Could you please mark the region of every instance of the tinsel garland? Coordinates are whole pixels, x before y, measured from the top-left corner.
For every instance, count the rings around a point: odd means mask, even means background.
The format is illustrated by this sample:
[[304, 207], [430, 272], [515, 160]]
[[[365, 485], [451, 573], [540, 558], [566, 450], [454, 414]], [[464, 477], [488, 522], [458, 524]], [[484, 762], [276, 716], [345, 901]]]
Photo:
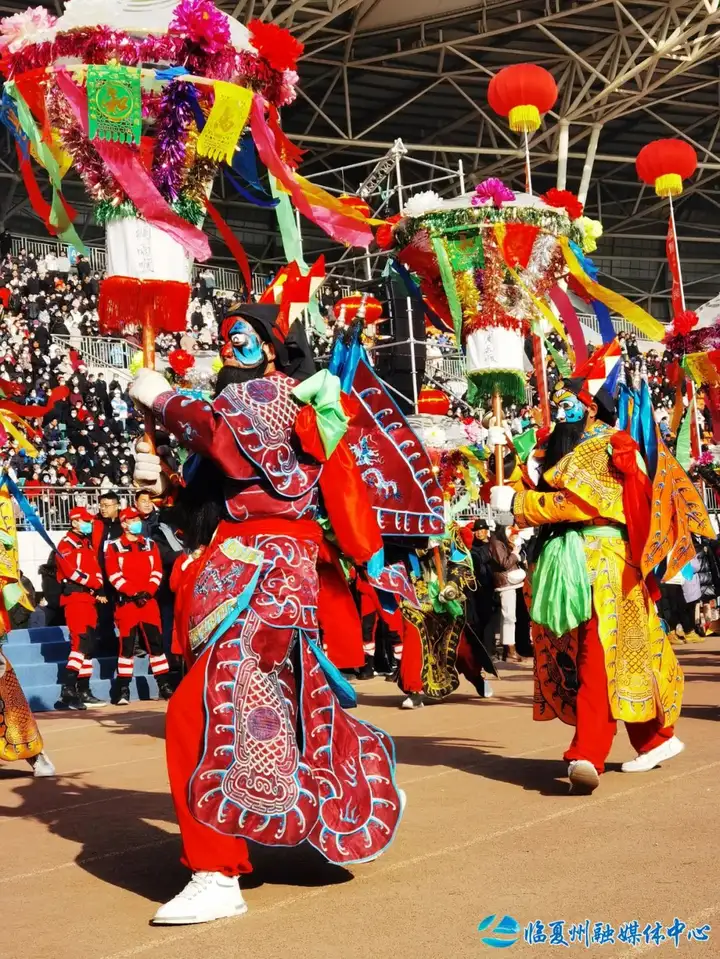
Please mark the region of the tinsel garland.
[[484, 240], [484, 255], [485, 263], [482, 280], [483, 290], [478, 311], [474, 315], [464, 314], [463, 336], [467, 337], [472, 332], [490, 327], [499, 327], [527, 335], [529, 328], [526, 318], [527, 313], [523, 311], [519, 316], [512, 315], [506, 307], [508, 296], [518, 289], [514, 284], [505, 284], [506, 272], [504, 262], [494, 233], [488, 233]]
[[477, 315], [480, 309], [480, 297], [479, 292], [475, 284], [472, 271], [467, 271], [456, 274], [455, 281], [458, 294], [462, 306], [463, 318], [463, 328], [470, 324]]
[[720, 348], [720, 324], [705, 328], [693, 330], [688, 335], [670, 335], [665, 337], [664, 346], [667, 351], [680, 356], [686, 353], [695, 353]]
[[287, 71], [276, 71], [263, 59], [247, 51], [237, 51], [229, 46], [218, 52], [204, 52], [188, 38], [170, 35], [135, 37], [123, 31], [104, 26], [84, 28], [59, 33], [54, 41], [28, 45], [15, 53], [7, 53], [3, 61], [4, 68], [10, 78], [32, 70], [43, 69], [62, 59], [90, 64], [104, 64], [115, 61], [127, 66], [175, 63], [185, 64], [194, 75], [215, 79], [242, 83], [261, 93], [271, 103], [279, 107], [293, 100], [293, 91]]
[[124, 197], [124, 192], [113, 176], [109, 172], [95, 148], [78, 126], [66, 100], [52, 85], [47, 85], [45, 101], [50, 126], [57, 131], [61, 144], [72, 159], [74, 168], [81, 178], [91, 198], [96, 201], [109, 201], [120, 202]]
[[[113, 220], [135, 217], [139, 216], [137, 209], [131, 201], [127, 199], [119, 203], [108, 200], [101, 201], [94, 209], [95, 222], [102, 226]], [[205, 208], [195, 200], [182, 194], [170, 204], [171, 209], [186, 221], [196, 226], [200, 226], [204, 220], [205, 214]]]
[[190, 101], [195, 95], [195, 87], [191, 84], [178, 79], [168, 85], [163, 92], [159, 107], [155, 149], [152, 172], [153, 179], [161, 194], [170, 202], [178, 199], [185, 171], [186, 153], [186, 131], [195, 118]]
[[405, 218], [395, 230], [393, 236], [395, 248], [402, 248], [408, 245], [418, 231], [425, 230], [436, 236], [446, 236], [453, 232], [474, 227], [481, 228], [488, 225], [502, 224], [518, 222], [536, 226], [544, 232], [556, 236], [567, 236], [578, 245], [582, 245], [583, 232], [564, 212], [533, 207], [509, 206], [498, 209], [492, 206], [481, 206], [429, 213], [419, 219]]
[[196, 157], [186, 176], [182, 192], [186, 198], [204, 207], [204, 200], [208, 194], [207, 185], [214, 178], [218, 165], [215, 161], [205, 157]]

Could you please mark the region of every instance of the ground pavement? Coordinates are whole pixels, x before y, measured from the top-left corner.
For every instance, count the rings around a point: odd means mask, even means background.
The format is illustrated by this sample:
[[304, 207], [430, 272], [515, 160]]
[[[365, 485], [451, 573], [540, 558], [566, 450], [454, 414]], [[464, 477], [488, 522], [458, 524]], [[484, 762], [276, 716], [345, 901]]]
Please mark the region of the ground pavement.
[[[679, 651], [687, 676], [686, 705], [679, 732], [688, 750], [664, 767], [643, 775], [621, 774], [618, 764], [633, 755], [623, 731], [618, 734], [608, 773], [593, 797], [570, 797], [560, 757], [571, 732], [558, 722], [531, 723], [531, 672], [524, 666], [503, 670], [492, 700], [480, 700], [465, 683], [447, 703], [411, 712], [399, 711], [397, 689], [379, 679], [360, 684], [360, 713], [394, 735], [399, 759], [398, 780], [408, 795], [407, 813], [394, 845], [380, 860], [347, 870], [326, 865], [311, 850], [257, 851], [255, 874], [245, 883], [248, 916], [207, 926], [155, 929], [147, 924], [156, 907], [185, 884], [163, 757], [164, 704], [140, 704], [131, 708], [39, 717], [48, 750], [62, 775], [56, 780], [33, 780], [20, 764], [0, 768], [0, 958], [5, 959], [289, 959], [451, 959], [569, 955], [684, 957], [695, 959], [720, 956], [720, 817], [717, 785], [720, 774], [720, 639]], [[656, 946], [652, 929], [664, 936], [676, 917], [693, 929], [710, 924], [709, 942], [688, 941], [686, 930]], [[519, 925], [516, 943], [502, 949], [484, 943], [505, 914]], [[616, 941], [585, 946], [584, 922], [606, 924], [615, 929]], [[632, 926], [625, 927], [627, 942], [616, 942], [620, 924], [638, 920], [640, 944], [632, 945]], [[572, 924], [575, 941], [567, 947], [549, 944], [553, 932], [567, 941]], [[477, 926], [490, 914], [498, 917], [481, 933]], [[524, 930], [533, 921], [532, 937], [547, 941], [526, 942]]]

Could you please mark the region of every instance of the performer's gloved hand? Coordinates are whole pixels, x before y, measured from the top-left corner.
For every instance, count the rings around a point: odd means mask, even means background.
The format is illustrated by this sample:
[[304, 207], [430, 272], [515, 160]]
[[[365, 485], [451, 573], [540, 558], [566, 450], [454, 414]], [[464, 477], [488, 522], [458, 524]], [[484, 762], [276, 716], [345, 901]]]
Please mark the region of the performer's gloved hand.
[[515, 495], [515, 490], [510, 486], [505, 485], [503, 486], [495, 486], [490, 489], [490, 506], [496, 512], [512, 514], [512, 508]]
[[135, 467], [133, 477], [135, 485], [147, 490], [155, 495], [162, 496], [166, 491], [168, 483], [167, 478], [163, 472], [161, 459], [153, 450], [150, 444], [141, 439], [136, 445]]
[[460, 593], [457, 584], [451, 582], [446, 585], [439, 595], [440, 601], [446, 603], [458, 599]]
[[3, 654], [0, 648], [0, 679], [4, 678], [7, 668], [7, 661]]
[[157, 397], [173, 389], [160, 372], [146, 368], [141, 368], [130, 385], [128, 391], [133, 400], [150, 410]]
[[150, 594], [146, 592], [142, 592], [136, 595], [134, 602], [139, 606], [143, 607], [151, 598]]
[[498, 426], [490, 426], [488, 429], [487, 445], [492, 449], [497, 446], [508, 446], [508, 436], [504, 427]]

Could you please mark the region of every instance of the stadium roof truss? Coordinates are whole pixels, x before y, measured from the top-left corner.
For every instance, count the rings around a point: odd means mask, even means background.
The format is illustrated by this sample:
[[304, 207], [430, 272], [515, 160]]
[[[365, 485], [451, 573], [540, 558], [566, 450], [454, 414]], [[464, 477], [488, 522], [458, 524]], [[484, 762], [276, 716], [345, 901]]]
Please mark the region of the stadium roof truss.
[[[406, 185], [427, 180], [427, 163], [447, 171], [462, 167], [468, 185], [495, 174], [519, 188], [524, 184], [524, 156], [517, 138], [487, 106], [487, 84], [494, 73], [507, 64], [531, 61], [544, 66], [554, 74], [561, 94], [557, 104], [530, 142], [535, 192], [563, 185], [584, 197], [589, 215], [602, 219], [606, 231], [597, 256], [602, 269], [612, 274], [622, 291], [665, 316], [669, 283], [664, 262], [668, 204], [638, 182], [633, 162], [641, 146], [658, 137], [681, 136], [697, 148], [701, 168], [675, 205], [687, 296], [691, 306], [714, 296], [719, 286], [720, 198], [720, 0], [482, 0], [256, 0], [221, 0], [221, 7], [243, 20], [260, 17], [290, 28], [305, 44], [298, 100], [284, 112], [284, 127], [307, 151], [303, 172], [337, 192], [356, 190], [371, 168], [365, 161], [381, 159], [401, 137], [410, 156], [425, 162], [404, 167]], [[270, 214], [231, 196], [220, 185], [217, 203], [256, 261], [271, 263], [281, 255]], [[0, 215], [17, 232], [32, 232], [16, 178], [14, 157], [8, 143], [0, 158], [0, 175], [12, 179]], [[307, 256], [328, 248], [328, 240], [315, 230], [303, 228]], [[4, 0], [0, 11], [15, 12], [26, 3]], [[457, 189], [457, 184], [446, 179], [437, 189]], [[73, 204], [82, 197], [80, 187], [69, 196]], [[386, 190], [384, 213], [394, 202]]]

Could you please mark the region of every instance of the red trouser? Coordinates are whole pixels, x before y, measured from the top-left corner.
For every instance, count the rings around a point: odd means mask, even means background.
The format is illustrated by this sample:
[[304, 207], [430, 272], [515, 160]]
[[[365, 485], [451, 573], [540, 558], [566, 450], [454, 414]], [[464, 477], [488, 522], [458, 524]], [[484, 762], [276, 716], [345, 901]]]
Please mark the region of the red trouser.
[[[582, 759], [591, 761], [599, 773], [604, 772], [604, 763], [611, 749], [617, 726], [616, 720], [611, 716], [604, 651], [598, 635], [597, 620], [595, 616], [581, 629], [577, 661], [578, 687], [576, 711], [576, 730], [571, 745], [563, 757], [567, 761]], [[625, 724], [631, 744], [638, 753], [646, 753], [674, 735], [674, 728], [661, 726], [662, 717], [643, 722]]]
[[[62, 597], [61, 601], [70, 638], [71, 651], [67, 665], [68, 674], [76, 673], [81, 680], [90, 679], [93, 670], [92, 659], [96, 651], [98, 617], [97, 602], [92, 594], [85, 592], [75, 592]], [[73, 678], [69, 674], [68, 681]]]
[[219, 872], [230, 877], [252, 872], [247, 844], [243, 838], [222, 835], [195, 819], [188, 805], [189, 783], [200, 760], [204, 744], [205, 719], [203, 694], [207, 651], [191, 668], [169, 702], [166, 725], [166, 750], [169, 779], [183, 846], [182, 862], [194, 872], [202, 871]]

